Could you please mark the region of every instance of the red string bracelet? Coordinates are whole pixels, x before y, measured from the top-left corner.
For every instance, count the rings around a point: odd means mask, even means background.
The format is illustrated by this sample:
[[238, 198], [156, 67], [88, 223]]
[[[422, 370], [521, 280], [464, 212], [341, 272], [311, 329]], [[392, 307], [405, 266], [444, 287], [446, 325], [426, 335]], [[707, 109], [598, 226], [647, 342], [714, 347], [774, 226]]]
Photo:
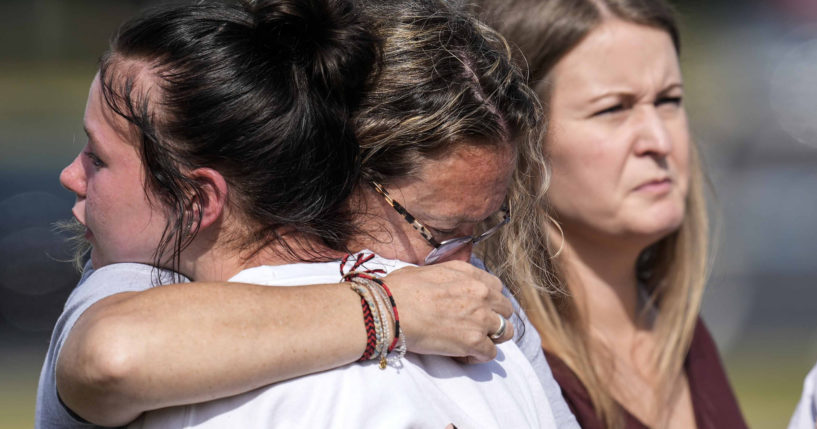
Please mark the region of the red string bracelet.
[[365, 361], [370, 359], [375, 350], [377, 344], [375, 327], [370, 307], [364, 298], [361, 297], [361, 302], [363, 311], [363, 315], [367, 336], [367, 342], [366, 347], [362, 355], [357, 361]]

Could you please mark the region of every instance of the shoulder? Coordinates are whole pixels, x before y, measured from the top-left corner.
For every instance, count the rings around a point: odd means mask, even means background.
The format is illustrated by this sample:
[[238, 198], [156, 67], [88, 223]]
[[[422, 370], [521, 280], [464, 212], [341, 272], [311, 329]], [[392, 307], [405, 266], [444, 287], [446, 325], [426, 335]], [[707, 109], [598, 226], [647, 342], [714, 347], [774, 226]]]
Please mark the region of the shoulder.
[[58, 322], [63, 321], [69, 322], [66, 328], [70, 329], [71, 319], [76, 319], [86, 309], [93, 304], [102, 299], [115, 294], [125, 292], [136, 292], [146, 290], [157, 285], [174, 282], [186, 282], [187, 279], [166, 270], [159, 269], [149, 265], [130, 263], [111, 264], [98, 269], [91, 269], [90, 264], [86, 265], [85, 271], [80, 281], [68, 298]]
[[700, 373], [704, 374], [717, 373], [723, 373], [723, 367], [717, 346], [710, 332], [702, 319], [698, 317], [689, 349], [686, 360], [684, 364], [687, 372], [687, 376], [691, 378], [696, 376]]
[[702, 319], [699, 316], [684, 366], [689, 384], [698, 427], [705, 428], [717, 428], [721, 427], [740, 428], [747, 427], [735, 395], [729, 382], [714, 340]]
[[68, 328], [73, 324], [71, 318], [75, 319], [90, 306], [100, 300], [112, 295], [124, 292], [136, 292], [146, 290], [157, 285], [182, 282], [186, 283], [187, 279], [166, 270], [159, 269], [149, 265], [130, 263], [111, 264], [98, 269], [93, 269], [87, 263], [83, 276], [66, 301], [63, 311], [58, 321], [59, 327], [59, 320], [65, 320], [70, 322]]
[[544, 354], [549, 364], [555, 379], [562, 389], [562, 394], [570, 409], [581, 426], [586, 429], [604, 428], [604, 424], [596, 414], [588, 391], [580, 380], [564, 361], [554, 354], [545, 350]]
[[[39, 381], [35, 417], [37, 427], [91, 428], [96, 426], [84, 423], [61, 404], [56, 392], [55, 368], [61, 348], [79, 317], [90, 307], [106, 297], [120, 293], [146, 290], [157, 284], [156, 280], [166, 283], [171, 282], [173, 277], [169, 271], [159, 270], [149, 265], [126, 263], [109, 265], [95, 270], [87, 263], [81, 279], [66, 301], [64, 308], [55, 325]], [[187, 279], [175, 279], [185, 281]]]

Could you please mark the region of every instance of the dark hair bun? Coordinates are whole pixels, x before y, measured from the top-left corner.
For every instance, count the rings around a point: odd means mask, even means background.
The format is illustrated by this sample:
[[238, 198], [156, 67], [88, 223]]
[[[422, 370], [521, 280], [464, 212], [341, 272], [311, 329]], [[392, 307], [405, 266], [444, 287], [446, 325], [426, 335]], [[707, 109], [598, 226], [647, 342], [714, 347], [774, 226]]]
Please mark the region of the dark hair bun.
[[351, 3], [347, 1], [331, 0], [287, 0], [270, 1], [256, 1], [253, 6], [257, 18], [256, 31], [257, 42], [275, 59], [304, 69], [308, 74], [307, 78], [312, 85], [319, 84], [322, 92], [342, 97], [344, 102], [349, 102], [347, 97], [351, 95], [358, 96], [376, 56], [376, 50], [370, 49], [375, 43], [375, 38], [365, 25]]

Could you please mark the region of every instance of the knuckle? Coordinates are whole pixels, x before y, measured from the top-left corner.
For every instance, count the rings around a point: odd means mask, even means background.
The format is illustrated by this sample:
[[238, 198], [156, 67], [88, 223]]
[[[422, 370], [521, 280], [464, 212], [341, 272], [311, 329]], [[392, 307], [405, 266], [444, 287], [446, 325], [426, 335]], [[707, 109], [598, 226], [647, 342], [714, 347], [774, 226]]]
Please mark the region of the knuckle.
[[514, 313], [514, 309], [510, 302], [508, 301], [502, 305], [501, 306], [496, 312], [500, 314], [504, 317], [508, 319], [512, 317]]
[[472, 289], [472, 294], [481, 300], [485, 300], [490, 297], [491, 293], [491, 289], [486, 286], [485, 284], [481, 283], [475, 283]]
[[497, 277], [493, 275], [485, 273], [487, 274], [487, 275], [485, 283], [491, 288], [495, 290], [501, 291], [504, 287], [504, 286], [501, 280]]
[[469, 348], [478, 350], [483, 343], [487, 337], [480, 331], [471, 330], [463, 338], [466, 344]]

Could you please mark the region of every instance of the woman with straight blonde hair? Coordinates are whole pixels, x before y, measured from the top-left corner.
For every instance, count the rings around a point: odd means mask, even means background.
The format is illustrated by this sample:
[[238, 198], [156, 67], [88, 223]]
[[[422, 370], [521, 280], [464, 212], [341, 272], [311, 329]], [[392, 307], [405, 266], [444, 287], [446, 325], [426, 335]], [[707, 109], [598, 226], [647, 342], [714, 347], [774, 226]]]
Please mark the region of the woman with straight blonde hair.
[[515, 216], [509, 227], [500, 232], [502, 238], [487, 250], [486, 261], [516, 294], [541, 336], [546, 356], [569, 404], [583, 428], [738, 428], [746, 426], [710, 335], [698, 314], [708, 270], [708, 225], [704, 192], [704, 178], [697, 150], [690, 137], [682, 101], [683, 87], [679, 63], [679, 32], [670, 6], [660, 0], [481, 0], [478, 14], [520, 50], [518, 60], [529, 67], [529, 82], [544, 103], [549, 124], [542, 150], [551, 162], [552, 174], [531, 175], [515, 183], [510, 199]]

